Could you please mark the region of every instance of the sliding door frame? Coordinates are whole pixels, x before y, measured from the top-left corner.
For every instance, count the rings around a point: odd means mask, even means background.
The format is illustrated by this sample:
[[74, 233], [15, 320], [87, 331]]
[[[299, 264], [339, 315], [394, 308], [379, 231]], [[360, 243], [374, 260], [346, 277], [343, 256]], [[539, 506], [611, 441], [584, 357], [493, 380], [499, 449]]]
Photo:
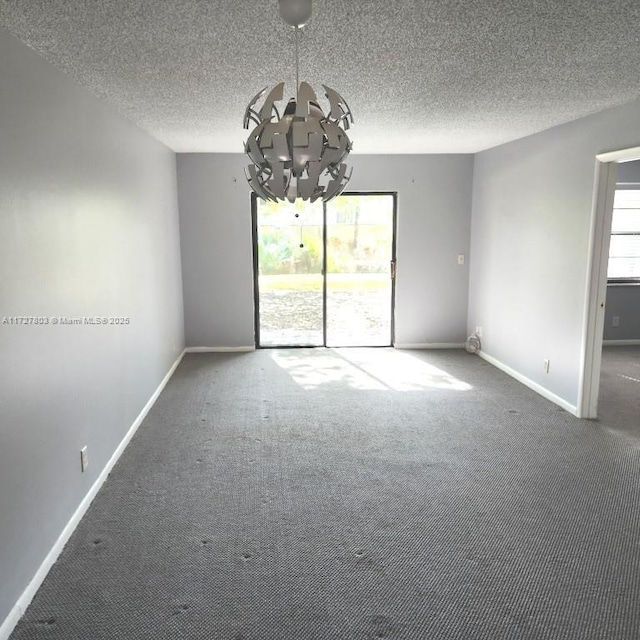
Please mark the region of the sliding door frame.
[[264, 348], [260, 346], [260, 326], [259, 303], [259, 269], [258, 238], [257, 201], [258, 199], [256, 194], [251, 192], [251, 215], [252, 237], [253, 273], [254, 309], [254, 339], [256, 348]]
[[[251, 200], [253, 272], [254, 300], [254, 335], [256, 348], [264, 349], [273, 348], [309, 348], [305, 345], [261, 345], [260, 341], [259, 268], [258, 239], [258, 199], [255, 193], [251, 193]], [[346, 191], [339, 196], [390, 196], [392, 200], [392, 231], [390, 275], [391, 282], [390, 321], [390, 347], [395, 345], [395, 306], [397, 263], [396, 253], [397, 249], [397, 206], [398, 194], [394, 191]], [[322, 310], [323, 326], [323, 347], [327, 347], [327, 203], [323, 203], [323, 214], [322, 218], [323, 230], [322, 234], [323, 244], [322, 276], [323, 280], [323, 306]]]

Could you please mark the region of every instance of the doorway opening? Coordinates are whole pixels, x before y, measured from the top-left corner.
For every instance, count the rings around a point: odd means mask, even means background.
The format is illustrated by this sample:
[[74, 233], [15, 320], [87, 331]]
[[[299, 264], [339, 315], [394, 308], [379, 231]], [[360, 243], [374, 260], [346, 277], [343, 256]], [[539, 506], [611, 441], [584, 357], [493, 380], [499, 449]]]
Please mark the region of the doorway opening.
[[396, 244], [397, 193], [384, 192], [352, 193], [344, 193], [328, 203], [297, 200], [293, 203], [266, 202], [252, 196], [255, 316], [256, 347], [293, 347], [392, 346], [394, 339], [395, 260]]
[[[591, 245], [587, 303], [585, 313], [581, 375], [578, 406], [578, 417], [596, 419], [598, 415], [598, 404], [604, 335], [607, 292], [609, 281], [617, 268], [611, 257], [611, 244], [614, 204], [617, 182], [618, 164], [640, 159], [640, 147], [596, 155], [596, 173], [591, 230]], [[614, 255], [617, 250], [614, 245]]]

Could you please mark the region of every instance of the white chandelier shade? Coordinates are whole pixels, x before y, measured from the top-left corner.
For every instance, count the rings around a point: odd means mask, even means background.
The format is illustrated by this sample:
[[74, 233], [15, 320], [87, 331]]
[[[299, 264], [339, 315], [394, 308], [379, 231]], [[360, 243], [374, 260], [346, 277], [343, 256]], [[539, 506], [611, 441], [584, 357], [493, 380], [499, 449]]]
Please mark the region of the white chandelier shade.
[[305, 82], [300, 83], [296, 98], [290, 99], [281, 115], [277, 103], [283, 100], [284, 82], [274, 87], [267, 95], [261, 108], [253, 108], [267, 92], [266, 88], [256, 95], [247, 107], [244, 118], [244, 128], [248, 130], [252, 122], [254, 126], [245, 145], [245, 152], [254, 164], [248, 166], [247, 179], [252, 190], [260, 197], [266, 200], [279, 201], [286, 200], [293, 202], [297, 198], [314, 201], [320, 198], [326, 202], [343, 191], [352, 175], [344, 161], [353, 147], [346, 131], [353, 122], [352, 114], [346, 102], [335, 90], [323, 85], [329, 104], [329, 112], [325, 115], [311, 86]]
[[323, 110], [313, 89], [309, 84], [298, 80], [299, 57], [298, 52], [298, 39], [300, 30], [311, 17], [313, 0], [279, 0], [280, 15], [286, 23], [295, 28], [296, 96], [288, 100], [284, 109], [278, 105], [283, 99], [284, 81], [270, 90], [261, 107], [255, 105], [267, 94], [267, 87], [258, 93], [249, 104], [245, 112], [243, 125], [246, 130], [255, 125], [245, 144], [245, 152], [253, 163], [247, 167], [246, 176], [252, 190], [261, 198], [266, 200], [294, 202], [297, 198], [313, 202], [321, 198], [324, 202], [332, 199], [343, 191], [351, 176], [345, 161], [352, 148], [352, 144], [346, 132], [353, 123], [352, 113], [345, 100], [334, 90], [322, 84], [328, 103], [328, 110]]

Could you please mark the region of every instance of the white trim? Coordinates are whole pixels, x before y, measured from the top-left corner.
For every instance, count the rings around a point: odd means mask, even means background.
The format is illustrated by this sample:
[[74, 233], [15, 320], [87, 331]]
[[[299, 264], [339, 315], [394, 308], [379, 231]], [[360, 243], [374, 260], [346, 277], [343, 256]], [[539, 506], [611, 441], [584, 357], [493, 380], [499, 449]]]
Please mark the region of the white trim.
[[604, 340], [603, 343], [604, 346], [640, 346], [640, 339], [626, 339], [622, 340]]
[[183, 358], [185, 352], [182, 351], [151, 397], [137, 417], [103, 469], [75, 511], [29, 583], [5, 619], [0, 626], [0, 640], [7, 640], [20, 620], [53, 565], [111, 471], [126, 447], [145, 418]]
[[640, 159], [640, 147], [632, 147], [632, 148], [621, 150], [601, 153], [596, 155], [596, 159], [601, 163], [618, 162], [625, 162]]
[[483, 359], [492, 365], [501, 370], [548, 400], [558, 405], [573, 415], [577, 415], [577, 407], [571, 404], [562, 398], [553, 393], [541, 385], [535, 382], [483, 351], [479, 351], [478, 355]]
[[464, 343], [396, 343], [394, 346], [395, 349], [416, 350], [452, 349], [460, 349], [464, 348]]
[[578, 418], [597, 419], [597, 410], [600, 380], [603, 338], [605, 321], [605, 303], [606, 299], [608, 259], [617, 171], [617, 162], [637, 158], [640, 154], [640, 148], [636, 148], [596, 155], [595, 177], [591, 220], [586, 290], [587, 294], [584, 308], [578, 392]]
[[185, 349], [185, 353], [218, 353], [241, 352], [248, 352], [256, 350], [255, 346], [248, 346], [226, 347], [222, 346], [220, 347], [189, 347]]

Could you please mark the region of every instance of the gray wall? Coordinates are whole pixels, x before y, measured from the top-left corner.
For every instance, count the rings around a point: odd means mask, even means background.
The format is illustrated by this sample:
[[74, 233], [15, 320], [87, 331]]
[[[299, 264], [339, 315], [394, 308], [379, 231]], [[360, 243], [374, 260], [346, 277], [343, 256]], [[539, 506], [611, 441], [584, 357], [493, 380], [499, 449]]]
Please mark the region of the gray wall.
[[[608, 285], [605, 316], [604, 340], [610, 341], [623, 340], [640, 340], [640, 285]], [[613, 317], [619, 317], [619, 325], [614, 328], [613, 323]]]
[[[354, 170], [349, 190], [399, 192], [397, 241], [396, 344], [462, 343], [466, 337], [466, 322], [468, 287], [468, 267], [457, 265], [457, 254], [469, 254], [471, 192], [473, 160], [471, 155], [390, 156], [351, 155], [350, 160]], [[241, 154], [179, 154], [177, 159], [183, 270], [186, 342], [188, 346], [226, 347], [254, 345], [253, 308], [253, 277], [251, 235], [250, 192], [244, 177], [245, 157]]]
[[[640, 145], [640, 102], [636, 101], [479, 154], [475, 157], [469, 310], [469, 329], [482, 326], [483, 351], [575, 407], [578, 397], [584, 306], [586, 301], [590, 225], [596, 154]], [[547, 358], [551, 361], [550, 373], [544, 373], [542, 361]]]
[[631, 161], [629, 162], [619, 163], [617, 170], [616, 181], [617, 179], [617, 188], [623, 188], [640, 189], [640, 161]]
[[192, 347], [230, 347], [249, 346], [254, 345], [253, 281], [250, 196], [244, 175], [245, 157], [241, 154], [177, 154], [178, 193], [179, 201], [186, 345]]
[[[99, 102], [4, 31], [0, 32], [0, 317], [27, 316], [51, 317], [120, 316], [131, 318], [128, 326], [0, 325], [0, 625], [18, 599], [94, 481], [183, 348], [184, 341], [174, 154]], [[88, 444], [89, 471], [80, 473], [79, 450]]]

